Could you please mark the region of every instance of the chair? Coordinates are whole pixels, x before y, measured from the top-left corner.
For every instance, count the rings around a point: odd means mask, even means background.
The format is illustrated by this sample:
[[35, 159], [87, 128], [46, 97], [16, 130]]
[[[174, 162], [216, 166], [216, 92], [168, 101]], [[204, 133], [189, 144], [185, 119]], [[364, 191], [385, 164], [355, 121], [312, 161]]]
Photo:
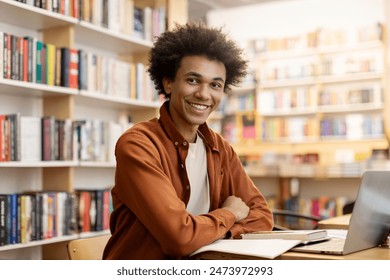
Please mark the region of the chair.
[[343, 214], [343, 215], [350, 214], [353, 212], [353, 208], [354, 208], [355, 201], [351, 201], [353, 202], [350, 202], [345, 205], [344, 206], [342, 210]]
[[105, 235], [87, 238], [78, 239], [74, 240], [68, 242], [67, 247], [67, 251], [69, 260], [102, 260], [103, 251], [111, 235], [107, 234]]
[[288, 210], [273, 209], [272, 211], [274, 218], [274, 226], [273, 230], [287, 230], [312, 229], [316, 229], [319, 221], [322, 219], [316, 216], [304, 214]]

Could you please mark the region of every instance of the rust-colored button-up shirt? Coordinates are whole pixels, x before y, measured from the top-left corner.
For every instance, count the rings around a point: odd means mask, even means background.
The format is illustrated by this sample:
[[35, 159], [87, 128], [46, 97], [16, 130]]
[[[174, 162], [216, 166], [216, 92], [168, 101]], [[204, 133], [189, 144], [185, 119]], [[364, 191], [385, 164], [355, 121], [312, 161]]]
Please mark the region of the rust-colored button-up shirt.
[[[210, 209], [208, 214], [195, 216], [186, 211], [186, 204], [189, 200], [191, 189], [185, 166], [189, 145], [175, 127], [169, 114], [169, 100], [160, 107], [160, 118], [136, 124], [122, 135], [117, 142], [115, 153], [117, 162], [115, 180], [115, 185], [112, 191], [114, 209], [110, 219], [110, 228], [112, 235], [104, 251], [103, 259], [176, 259], [183, 258], [202, 246], [229, 235], [237, 238], [241, 233], [259, 230], [271, 230], [273, 225], [272, 214], [264, 198], [244, 170], [238, 157], [226, 140], [203, 124], [199, 128], [199, 133], [206, 144], [207, 166], [210, 188]], [[235, 217], [230, 211], [220, 208], [223, 202], [231, 194], [242, 198], [250, 208], [249, 217], [235, 224]]]

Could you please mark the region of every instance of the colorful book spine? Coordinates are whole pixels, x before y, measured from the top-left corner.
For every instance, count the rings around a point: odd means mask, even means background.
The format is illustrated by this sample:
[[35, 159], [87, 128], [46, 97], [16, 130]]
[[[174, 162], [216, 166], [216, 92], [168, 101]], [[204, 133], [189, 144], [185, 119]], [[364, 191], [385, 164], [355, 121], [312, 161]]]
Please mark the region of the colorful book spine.
[[7, 195], [0, 195], [0, 246], [6, 245], [7, 243], [7, 227], [6, 218], [7, 220], [6, 214], [7, 216], [8, 202]]
[[42, 83], [42, 56], [43, 42], [38, 40], [36, 42], [36, 71], [35, 69], [36, 74], [36, 78], [35, 82], [38, 83]]
[[55, 84], [55, 72], [56, 52], [56, 47], [52, 44], [47, 44], [46, 47], [46, 63], [47, 61], [46, 68], [47, 78], [46, 83], [49, 85], [54, 86]]
[[77, 89], [79, 88], [79, 84], [78, 80], [79, 72], [78, 70], [79, 66], [79, 57], [78, 50], [74, 49], [70, 49], [69, 52], [70, 52], [69, 69], [69, 87], [72, 88]]

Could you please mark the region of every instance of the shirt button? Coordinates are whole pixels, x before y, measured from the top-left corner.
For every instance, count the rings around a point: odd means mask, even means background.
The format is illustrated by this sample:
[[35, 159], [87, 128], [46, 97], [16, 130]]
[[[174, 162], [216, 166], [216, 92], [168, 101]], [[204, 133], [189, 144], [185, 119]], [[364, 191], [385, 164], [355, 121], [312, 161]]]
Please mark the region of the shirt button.
[[179, 145], [178, 144], [178, 142], [175, 142], [175, 146]]
[[186, 146], [187, 144], [187, 142], [183, 142], [183, 145]]
[[187, 184], [186, 189], [189, 190], [190, 188], [189, 184], [188, 186]]
[[184, 164], [181, 164], [181, 168], [184, 168]]

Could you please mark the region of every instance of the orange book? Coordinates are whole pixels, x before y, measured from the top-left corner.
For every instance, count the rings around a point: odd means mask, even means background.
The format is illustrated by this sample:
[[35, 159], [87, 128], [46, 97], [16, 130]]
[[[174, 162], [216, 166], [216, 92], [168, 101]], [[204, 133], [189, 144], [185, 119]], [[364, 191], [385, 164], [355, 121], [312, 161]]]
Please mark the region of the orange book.
[[105, 190], [103, 193], [103, 230], [109, 229], [110, 210], [110, 190]]
[[80, 191], [79, 194], [79, 219], [80, 225], [79, 223], [79, 228], [81, 232], [89, 232], [90, 230], [90, 216], [89, 211], [90, 213], [91, 198], [90, 193], [87, 191]]
[[72, 88], [78, 89], [79, 85], [78, 84], [78, 73], [79, 59], [78, 50], [76, 49], [70, 49], [70, 53], [69, 72], [69, 87]]

